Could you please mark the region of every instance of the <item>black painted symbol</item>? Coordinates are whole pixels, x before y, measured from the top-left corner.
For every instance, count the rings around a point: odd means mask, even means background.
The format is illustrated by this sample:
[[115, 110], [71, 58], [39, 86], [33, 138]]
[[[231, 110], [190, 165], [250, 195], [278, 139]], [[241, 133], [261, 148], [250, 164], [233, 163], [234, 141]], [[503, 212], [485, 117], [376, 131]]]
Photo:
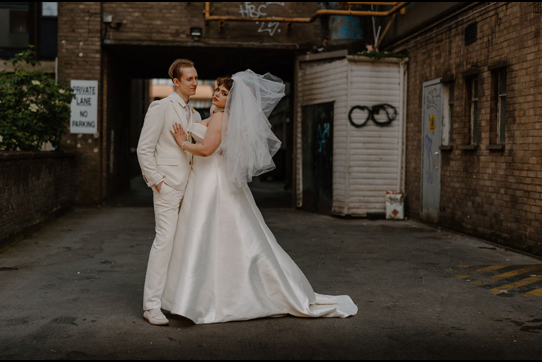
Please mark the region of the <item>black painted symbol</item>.
[[[379, 126], [389, 126], [397, 117], [398, 113], [395, 107], [389, 104], [376, 104], [372, 108], [365, 106], [355, 106], [350, 109], [348, 116], [349, 121], [355, 128], [360, 128], [366, 125], [366, 124], [370, 119], [374, 122]], [[366, 111], [368, 114], [365, 120], [360, 124], [354, 122], [352, 116], [355, 110]], [[380, 111], [385, 111], [387, 118], [385, 121], [379, 121], [374, 116], [380, 114]]]

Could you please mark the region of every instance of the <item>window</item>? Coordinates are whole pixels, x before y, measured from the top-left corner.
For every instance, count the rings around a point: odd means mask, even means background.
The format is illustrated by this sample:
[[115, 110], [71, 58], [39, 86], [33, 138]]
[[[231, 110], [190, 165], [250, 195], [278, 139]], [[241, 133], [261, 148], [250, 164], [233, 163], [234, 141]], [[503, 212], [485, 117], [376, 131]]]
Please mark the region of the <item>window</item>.
[[57, 55], [58, 23], [58, 3], [54, 2], [0, 2], [0, 59], [7, 59], [15, 55], [30, 45], [34, 45], [39, 60], [54, 60]]
[[[0, 58], [4, 58], [4, 59], [17, 53], [28, 46], [29, 42], [29, 2], [23, 2], [19, 3], [15, 2], [0, 2]], [[6, 49], [12, 49], [12, 52], [7, 52]]]
[[43, 60], [53, 60], [58, 54], [57, 48], [58, 30], [58, 2], [43, 2], [41, 5], [41, 15], [39, 18], [39, 44], [38, 46], [39, 58]]
[[40, 14], [44, 17], [57, 17], [58, 15], [58, 3], [56, 2], [43, 2], [42, 5], [42, 14]]
[[470, 138], [469, 140], [471, 145], [476, 145], [478, 141], [477, 127], [478, 119], [478, 77], [471, 77], [473, 78], [468, 78], [466, 84], [467, 88], [468, 104], [467, 110], [469, 111], [470, 127]]
[[506, 100], [507, 94], [506, 83], [507, 77], [506, 66], [490, 66], [491, 74], [491, 103], [489, 129], [489, 142], [488, 149], [502, 150], [504, 146], [505, 142], [506, 112]]
[[443, 85], [443, 91], [445, 106], [443, 112], [443, 118], [442, 141], [442, 146], [451, 146], [453, 142], [453, 128], [454, 106], [454, 87], [453, 83], [449, 83]]
[[477, 41], [477, 21], [466, 26], [464, 33], [465, 37], [465, 46], [467, 46]]
[[28, 33], [28, 11], [12, 10], [11, 9], [9, 18], [10, 30], [10, 34], [24, 34]]
[[497, 139], [499, 144], [504, 144], [505, 142], [506, 111], [506, 96], [507, 98], [506, 82], [507, 76], [506, 69], [502, 69], [497, 72], [497, 78], [498, 90], [496, 99], [497, 105]]

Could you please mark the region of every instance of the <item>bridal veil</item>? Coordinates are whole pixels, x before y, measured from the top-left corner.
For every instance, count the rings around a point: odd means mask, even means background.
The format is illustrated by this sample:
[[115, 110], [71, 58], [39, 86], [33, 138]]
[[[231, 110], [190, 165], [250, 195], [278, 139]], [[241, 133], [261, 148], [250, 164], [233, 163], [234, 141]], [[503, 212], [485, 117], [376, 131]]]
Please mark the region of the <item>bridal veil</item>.
[[285, 86], [281, 79], [267, 73], [263, 75], [256, 74], [251, 69], [233, 74], [233, 85], [230, 91], [224, 114], [222, 143], [223, 155], [226, 161], [227, 171], [229, 181], [239, 186], [244, 183], [250, 182], [254, 177], [275, 169], [275, 165], [272, 158], [281, 146], [281, 142], [272, 131], [268, 118], [274, 108], [285, 94]]

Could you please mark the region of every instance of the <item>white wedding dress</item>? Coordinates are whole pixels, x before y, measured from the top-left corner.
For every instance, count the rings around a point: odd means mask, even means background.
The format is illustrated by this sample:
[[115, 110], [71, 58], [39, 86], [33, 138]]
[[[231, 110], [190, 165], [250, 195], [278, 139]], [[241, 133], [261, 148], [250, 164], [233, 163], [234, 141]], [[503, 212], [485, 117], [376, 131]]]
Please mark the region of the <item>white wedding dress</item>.
[[[344, 318], [356, 314], [358, 309], [349, 296], [328, 296], [315, 293], [302, 271], [280, 246], [265, 222], [246, 183], [239, 188], [228, 182], [225, 164], [220, 146], [211, 157], [194, 157], [193, 168], [180, 212], [178, 226], [162, 300], [162, 308], [190, 319], [197, 324], [204, 324], [245, 320], [273, 316], [291, 315], [301, 317], [335, 317]], [[207, 128], [203, 125], [195, 123], [192, 129], [192, 135], [199, 144], [204, 139]]]

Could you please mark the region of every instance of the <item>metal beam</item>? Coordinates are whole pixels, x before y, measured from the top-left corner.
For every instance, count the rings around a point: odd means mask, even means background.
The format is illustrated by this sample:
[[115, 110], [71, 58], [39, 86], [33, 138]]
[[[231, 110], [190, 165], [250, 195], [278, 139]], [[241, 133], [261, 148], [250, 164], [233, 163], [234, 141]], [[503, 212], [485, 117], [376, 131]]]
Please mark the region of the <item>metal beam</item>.
[[[212, 15], [211, 6], [211, 2], [205, 2], [205, 9], [203, 12], [205, 15], [205, 21], [228, 21], [251, 22], [275, 22], [298, 23], [311, 23], [319, 17], [323, 15], [348, 16], [378, 16], [385, 17], [393, 15], [408, 5], [410, 2], [390, 3], [384, 3], [387, 5], [394, 5], [394, 7], [387, 11], [367, 11], [345, 10], [317, 10], [311, 18], [298, 18], [276, 17], [254, 17], [228, 16], [218, 16]], [[383, 3], [365, 3], [368, 4], [385, 4]]]

